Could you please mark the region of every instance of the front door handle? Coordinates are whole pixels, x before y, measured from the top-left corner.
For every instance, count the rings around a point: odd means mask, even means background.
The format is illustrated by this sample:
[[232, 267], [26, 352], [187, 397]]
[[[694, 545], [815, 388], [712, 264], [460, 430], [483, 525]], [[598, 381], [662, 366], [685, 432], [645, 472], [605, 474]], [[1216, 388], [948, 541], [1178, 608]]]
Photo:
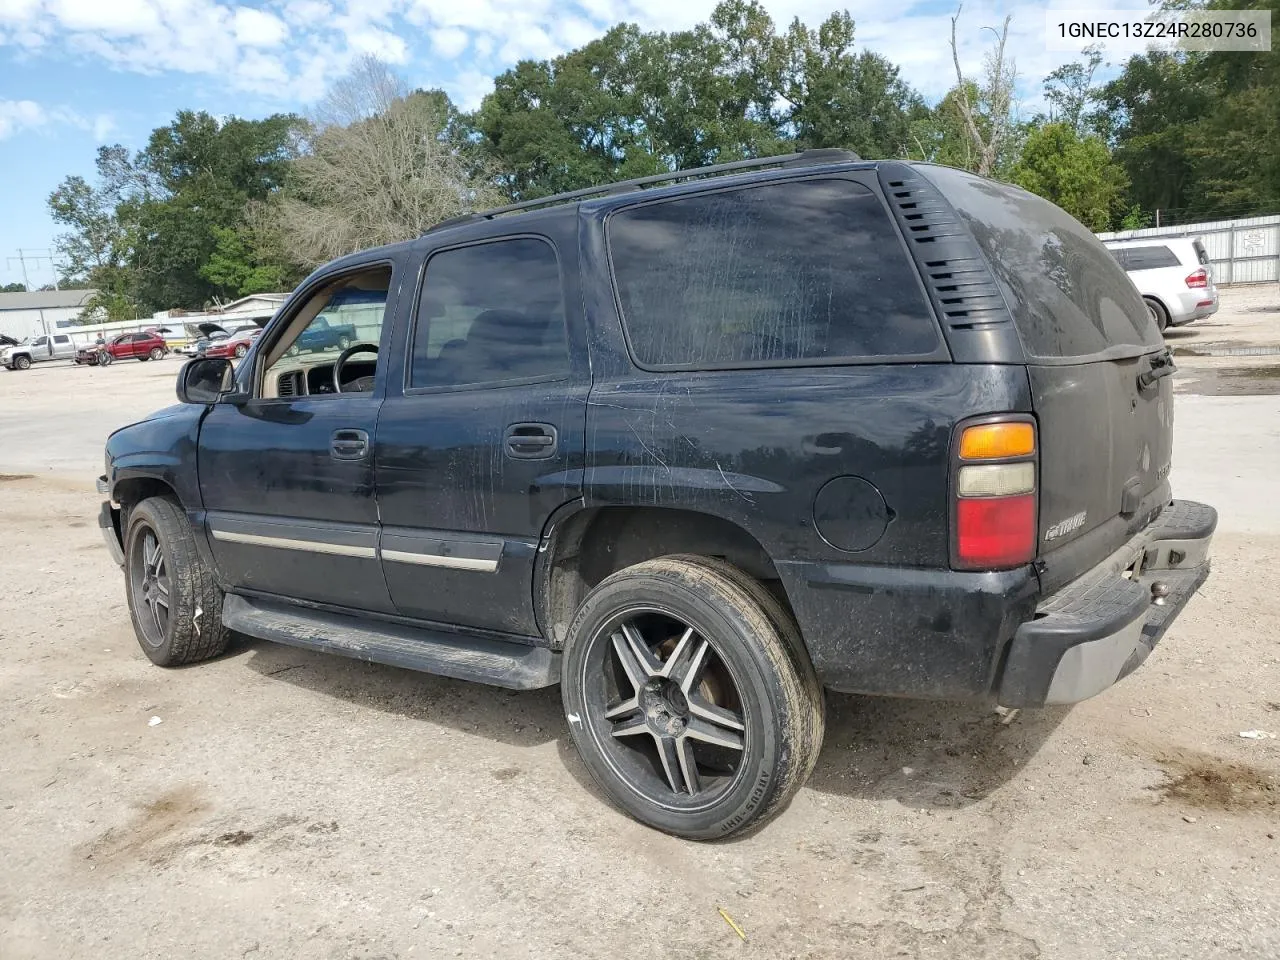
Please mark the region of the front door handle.
[[506, 456], [516, 459], [548, 459], [555, 456], [557, 449], [557, 431], [553, 425], [542, 423], [519, 423], [508, 426], [504, 440]]
[[330, 454], [333, 459], [342, 460], [362, 460], [369, 454], [369, 437], [366, 431], [359, 429], [341, 429], [334, 432], [331, 437]]

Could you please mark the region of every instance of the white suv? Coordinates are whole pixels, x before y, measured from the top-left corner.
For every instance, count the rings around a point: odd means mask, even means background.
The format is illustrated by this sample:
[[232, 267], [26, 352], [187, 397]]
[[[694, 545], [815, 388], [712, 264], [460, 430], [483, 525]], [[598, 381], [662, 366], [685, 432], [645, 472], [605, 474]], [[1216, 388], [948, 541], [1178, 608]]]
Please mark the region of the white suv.
[[1146, 238], [1124, 241], [1105, 241], [1107, 248], [1128, 274], [1142, 296], [1153, 319], [1162, 332], [1169, 326], [1178, 326], [1214, 314], [1218, 308], [1218, 297], [1207, 252], [1199, 238]]

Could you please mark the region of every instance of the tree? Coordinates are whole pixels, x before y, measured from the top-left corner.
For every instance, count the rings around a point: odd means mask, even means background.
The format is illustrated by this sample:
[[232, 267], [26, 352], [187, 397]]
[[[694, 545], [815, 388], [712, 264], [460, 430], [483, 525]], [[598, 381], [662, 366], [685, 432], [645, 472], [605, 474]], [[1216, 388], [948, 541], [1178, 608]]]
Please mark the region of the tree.
[[1094, 44], [1082, 50], [1085, 60], [1062, 65], [1050, 73], [1044, 82], [1045, 96], [1051, 107], [1047, 122], [1065, 123], [1079, 136], [1105, 133], [1108, 118], [1105, 112], [1090, 111], [1089, 106], [1097, 100], [1098, 92], [1093, 86], [1093, 79], [1103, 60], [1101, 46]]
[[951, 19], [951, 49], [957, 84], [954, 89], [956, 105], [964, 122], [964, 127], [973, 145], [972, 170], [983, 176], [993, 176], [1001, 167], [1009, 136], [1014, 126], [1013, 103], [1017, 75], [1015, 62], [1005, 54], [1011, 16], [1006, 16], [1001, 29], [985, 28], [996, 36], [996, 45], [985, 55], [982, 75], [980, 81], [966, 81], [960, 66], [956, 32], [962, 5]]
[[26, 287], [24, 283], [14, 282], [0, 286], [0, 292], [7, 293], [19, 293], [26, 292]]
[[[147, 198], [137, 210], [138, 231], [134, 259], [140, 300], [147, 306], [199, 308], [212, 300], [240, 296], [245, 278], [260, 266], [246, 247], [228, 242], [227, 237], [241, 228], [247, 203], [264, 200], [282, 186], [298, 146], [299, 119], [290, 115], [274, 115], [263, 120], [217, 119], [204, 112], [181, 111], [170, 125], [156, 129], [134, 162], [135, 174], [147, 187]], [[207, 268], [221, 245], [219, 266]], [[235, 266], [227, 260], [232, 254], [245, 258]]]
[[136, 176], [127, 150], [120, 145], [100, 147], [96, 158], [97, 186], [78, 176], [67, 177], [51, 194], [48, 201], [52, 220], [70, 229], [55, 240], [55, 247], [60, 255], [65, 279], [85, 283], [99, 291], [86, 305], [82, 316], [103, 313], [109, 320], [132, 319], [139, 314], [137, 274], [132, 262], [138, 230], [138, 212], [145, 199], [144, 187]]
[[[473, 162], [454, 132], [455, 110], [442, 91], [410, 91], [386, 65], [369, 57], [358, 63], [354, 73], [338, 82], [323, 101], [306, 136], [301, 154], [291, 161], [287, 187], [269, 207], [266, 222], [273, 222], [276, 241], [294, 262], [310, 267], [350, 252], [416, 237], [439, 221], [498, 202], [496, 190], [475, 176]], [[226, 237], [225, 250], [233, 255], [236, 244]]]
[[794, 19], [784, 40], [786, 55], [779, 92], [789, 106], [784, 119], [794, 131], [797, 146], [803, 148], [848, 147], [869, 158], [908, 156], [912, 150], [912, 123], [928, 114], [922, 98], [901, 79], [897, 67], [871, 51], [853, 52], [854, 22], [847, 12], [834, 13], [814, 31]]
[[1022, 187], [1055, 203], [1093, 230], [1102, 231], [1110, 228], [1114, 219], [1122, 210], [1128, 182], [1122, 168], [1113, 161], [1105, 144], [1096, 137], [1079, 137], [1068, 123], [1050, 123], [1035, 129], [1028, 135], [1020, 159], [1012, 171], [1011, 179]]

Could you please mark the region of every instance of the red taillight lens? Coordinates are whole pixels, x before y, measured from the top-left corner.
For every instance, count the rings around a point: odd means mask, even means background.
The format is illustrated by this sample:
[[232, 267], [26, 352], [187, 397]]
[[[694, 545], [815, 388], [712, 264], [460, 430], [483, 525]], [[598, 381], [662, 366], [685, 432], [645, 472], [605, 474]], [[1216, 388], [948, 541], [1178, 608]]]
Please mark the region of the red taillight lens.
[[1034, 494], [1013, 497], [983, 498], [959, 498], [956, 503], [957, 538], [956, 547], [958, 565], [963, 569], [987, 569], [1016, 566], [1034, 559], [1036, 543], [1036, 498]]
[[1186, 277], [1186, 285], [1190, 288], [1203, 288], [1208, 286], [1208, 278], [1207, 271], [1203, 267]]

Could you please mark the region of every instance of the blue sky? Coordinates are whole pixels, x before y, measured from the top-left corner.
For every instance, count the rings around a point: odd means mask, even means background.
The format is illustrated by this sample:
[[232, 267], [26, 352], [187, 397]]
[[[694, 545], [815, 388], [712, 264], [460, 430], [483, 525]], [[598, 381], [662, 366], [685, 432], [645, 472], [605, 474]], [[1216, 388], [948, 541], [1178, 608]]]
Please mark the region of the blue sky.
[[[491, 78], [520, 59], [548, 57], [580, 45], [619, 21], [633, 21], [648, 29], [681, 30], [707, 18], [714, 0], [245, 0], [0, 0], [0, 283], [21, 280], [17, 248], [48, 254], [58, 230], [47, 215], [46, 196], [68, 174], [92, 175], [95, 147], [106, 142], [142, 147], [150, 131], [184, 108], [250, 117], [306, 109], [354, 58], [369, 52], [392, 62], [414, 86], [442, 86], [464, 107], [474, 107], [489, 88]], [[932, 99], [944, 93], [954, 78], [947, 45], [952, 4], [932, 0], [886, 4], [872, 0], [762, 0], [780, 27], [797, 16], [814, 27], [834, 9], [848, 9], [856, 21], [858, 42], [900, 64], [906, 80]], [[1010, 47], [1018, 66], [1024, 111], [1037, 106], [1042, 76], [1073, 55], [1045, 49], [1044, 3], [969, 0], [961, 21], [962, 65], [967, 74], [979, 70], [985, 39], [980, 28], [1014, 15]], [[52, 277], [49, 261], [32, 261], [27, 267], [33, 286]], [[1140, 0], [1124, 0], [1122, 6], [1146, 7]]]

